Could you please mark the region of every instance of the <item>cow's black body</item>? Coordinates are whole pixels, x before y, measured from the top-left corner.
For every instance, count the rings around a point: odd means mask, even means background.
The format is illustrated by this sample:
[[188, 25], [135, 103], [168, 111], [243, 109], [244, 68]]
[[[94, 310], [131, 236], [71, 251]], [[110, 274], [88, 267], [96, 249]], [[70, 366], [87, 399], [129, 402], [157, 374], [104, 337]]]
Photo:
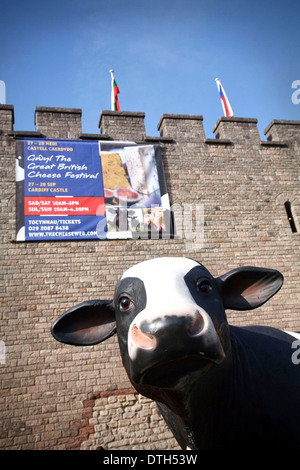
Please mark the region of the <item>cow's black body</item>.
[[177, 414], [163, 404], [157, 404], [166, 422], [182, 448], [201, 449], [276, 449], [300, 449], [299, 419], [300, 411], [300, 375], [295, 364], [291, 360], [292, 349], [291, 345], [295, 338], [277, 329], [259, 326], [246, 328], [230, 326], [232, 353], [232, 363], [224, 377], [217, 385], [210, 387], [207, 379], [203, 388], [199, 377], [199, 383], [192, 384], [190, 389], [185, 388], [182, 409], [178, 406]]
[[283, 281], [282, 275], [276, 270], [250, 267], [238, 268], [217, 278], [213, 277], [205, 267], [195, 261], [183, 258], [158, 258], [134, 266], [124, 273], [117, 284], [113, 301], [87, 301], [65, 312], [52, 326], [52, 334], [58, 341], [78, 345], [91, 345], [103, 341], [117, 332], [123, 364], [131, 382], [138, 392], [156, 401], [165, 420], [182, 448], [201, 449], [257, 449], [277, 446], [287, 449], [300, 448], [299, 418], [300, 412], [300, 365], [292, 361], [293, 343], [300, 340], [283, 331], [263, 326], [237, 327], [228, 325], [225, 312], [226, 308], [234, 310], [250, 310], [261, 306], [279, 290]]

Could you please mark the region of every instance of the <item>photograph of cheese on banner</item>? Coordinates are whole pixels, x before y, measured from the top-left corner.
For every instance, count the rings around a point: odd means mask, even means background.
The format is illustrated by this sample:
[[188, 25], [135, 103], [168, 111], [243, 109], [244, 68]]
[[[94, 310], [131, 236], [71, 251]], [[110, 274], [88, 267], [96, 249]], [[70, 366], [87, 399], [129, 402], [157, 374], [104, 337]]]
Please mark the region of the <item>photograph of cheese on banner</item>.
[[167, 231], [163, 220], [164, 212], [169, 207], [163, 207], [160, 185], [155, 156], [155, 150], [153, 145], [134, 145], [117, 148], [105, 149], [100, 150], [105, 203], [107, 227], [107, 238], [117, 238], [141, 236], [145, 232], [158, 232]]

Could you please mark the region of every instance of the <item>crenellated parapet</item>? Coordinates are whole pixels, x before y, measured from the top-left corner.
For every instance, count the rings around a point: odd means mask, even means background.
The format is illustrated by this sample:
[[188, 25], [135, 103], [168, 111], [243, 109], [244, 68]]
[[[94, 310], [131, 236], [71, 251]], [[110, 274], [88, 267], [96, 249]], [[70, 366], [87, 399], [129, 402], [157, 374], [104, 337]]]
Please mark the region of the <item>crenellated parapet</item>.
[[146, 134], [144, 121], [145, 113], [141, 112], [113, 111], [102, 111], [100, 117], [99, 122], [99, 126], [101, 133], [105, 135], [112, 136], [116, 140], [123, 140], [144, 141]]
[[5, 132], [9, 132], [13, 130], [14, 120], [14, 106], [12, 105], [6, 105], [2, 104], [1, 106], [0, 104], [0, 131]]
[[228, 118], [224, 117], [220, 117], [213, 128], [213, 132], [217, 139], [228, 139], [234, 142], [243, 142], [248, 141], [252, 143], [260, 143], [260, 138], [259, 133], [257, 127], [257, 119], [249, 118], [242, 118], [232, 117]]
[[82, 134], [82, 128], [81, 121], [82, 113], [81, 109], [75, 108], [35, 107], [35, 131], [14, 131], [14, 107], [10, 105], [0, 105], [0, 130], [4, 133], [14, 136], [23, 135], [41, 136], [54, 139], [101, 139], [138, 141], [160, 141], [191, 142], [207, 144], [236, 144], [244, 146], [262, 145], [266, 146], [284, 146], [300, 140], [300, 121], [286, 120], [272, 120], [265, 130], [266, 140], [261, 141], [257, 126], [257, 118], [220, 117], [212, 129], [216, 139], [207, 139], [204, 132], [202, 115], [170, 114], [162, 114], [157, 127], [160, 135], [155, 137], [147, 136], [144, 121], [146, 113], [140, 112], [118, 111], [102, 111], [99, 120], [99, 134]]
[[203, 126], [203, 115], [193, 115], [171, 114], [163, 114], [160, 119], [157, 128], [161, 136], [171, 138], [177, 141], [204, 141], [205, 137]]
[[48, 138], [55, 139], [78, 139], [81, 133], [81, 109], [67, 108], [35, 107], [35, 121], [36, 131], [40, 132]]
[[264, 131], [264, 133], [266, 136], [267, 140], [271, 142], [276, 141], [284, 141], [288, 142], [295, 141], [300, 141], [300, 121], [290, 120], [272, 120], [269, 124]]

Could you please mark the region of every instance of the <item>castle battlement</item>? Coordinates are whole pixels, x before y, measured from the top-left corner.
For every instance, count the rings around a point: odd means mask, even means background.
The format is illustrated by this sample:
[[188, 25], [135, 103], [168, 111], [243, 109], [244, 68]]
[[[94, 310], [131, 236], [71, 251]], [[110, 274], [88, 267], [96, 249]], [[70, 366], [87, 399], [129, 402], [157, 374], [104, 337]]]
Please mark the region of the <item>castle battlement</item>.
[[284, 120], [273, 119], [264, 131], [267, 141], [261, 141], [257, 127], [257, 119], [253, 118], [231, 117], [232, 118], [220, 117], [213, 128], [215, 139], [207, 139], [204, 132], [202, 115], [163, 114], [160, 119], [157, 128], [161, 136], [155, 137], [147, 136], [144, 121], [146, 113], [140, 112], [116, 111], [102, 111], [99, 120], [99, 134], [83, 134], [81, 123], [82, 110], [77, 108], [35, 107], [34, 123], [37, 131], [14, 131], [14, 107], [10, 105], [0, 105], [0, 130], [13, 136], [32, 136], [59, 139], [88, 139], [150, 141], [168, 142], [170, 139], [176, 142], [196, 142], [206, 144], [224, 145], [237, 143], [247, 146], [254, 144], [268, 146], [283, 146], [300, 140], [300, 121]]

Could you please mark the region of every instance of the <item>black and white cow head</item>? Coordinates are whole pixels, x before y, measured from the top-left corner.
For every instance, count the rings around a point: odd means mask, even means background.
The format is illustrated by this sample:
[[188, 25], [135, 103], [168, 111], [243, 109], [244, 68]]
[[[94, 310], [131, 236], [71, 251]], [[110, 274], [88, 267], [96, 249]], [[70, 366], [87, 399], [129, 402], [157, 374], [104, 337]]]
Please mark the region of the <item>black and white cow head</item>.
[[261, 306], [280, 289], [284, 278], [278, 271], [267, 269], [250, 267], [238, 268], [215, 279], [204, 266], [193, 260], [185, 258], [156, 258], [133, 266], [123, 274], [116, 285], [114, 299], [108, 301], [98, 300], [84, 302], [70, 309], [55, 321], [50, 330], [57, 341], [75, 345], [94, 345], [117, 333], [124, 366], [131, 381], [138, 391], [151, 396], [151, 389], [175, 389], [187, 375], [194, 377], [202, 376], [210, 369], [225, 363], [230, 359], [230, 344], [229, 329], [224, 309], [241, 310], [249, 310]]

